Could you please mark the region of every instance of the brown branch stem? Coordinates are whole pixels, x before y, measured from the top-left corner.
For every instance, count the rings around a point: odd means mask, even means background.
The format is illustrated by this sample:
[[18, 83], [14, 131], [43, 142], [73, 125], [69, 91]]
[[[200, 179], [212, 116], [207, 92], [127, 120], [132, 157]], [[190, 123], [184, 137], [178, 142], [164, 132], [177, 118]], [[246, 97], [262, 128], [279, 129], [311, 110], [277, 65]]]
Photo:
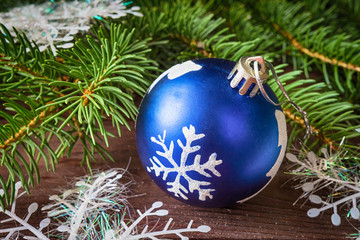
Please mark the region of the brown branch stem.
[[[6, 150], [13, 143], [18, 141], [24, 137], [27, 134], [28, 130], [36, 128], [43, 120], [46, 117], [52, 114], [56, 110], [54, 106], [51, 106], [49, 109], [42, 111], [39, 115], [35, 117], [26, 125], [21, 127], [17, 133], [7, 139], [4, 143], [0, 145], [0, 150]], [[0, 62], [4, 62], [8, 66], [16, 68], [19, 71], [28, 73], [34, 76], [35, 77], [40, 77], [40, 75], [29, 68], [24, 67], [17, 64], [11, 64], [13, 63], [9, 60], [5, 60], [1, 58], [6, 57], [2, 54], [0, 54]], [[78, 133], [80, 138], [82, 138], [84, 134], [81, 130], [80, 125], [77, 120], [73, 118]], [[59, 98], [65, 96], [57, 87], [53, 87], [54, 91], [59, 94]], [[57, 58], [57, 61], [62, 60], [60, 59]], [[63, 78], [65, 77], [67, 76], [63, 76]]]
[[52, 106], [47, 110], [43, 110], [45, 111], [40, 112], [40, 114], [33, 118], [28, 124], [21, 127], [17, 133], [7, 139], [4, 143], [0, 145], [0, 150], [7, 150], [8, 146], [9, 148], [11, 144], [18, 141], [24, 137], [27, 134], [28, 130], [36, 128], [43, 120], [45, 118], [51, 114], [54, 110], [55, 109], [54, 106]]
[[75, 125], [79, 138], [83, 138], [84, 137], [84, 133], [81, 131], [81, 127], [79, 122], [73, 115], [72, 120]]

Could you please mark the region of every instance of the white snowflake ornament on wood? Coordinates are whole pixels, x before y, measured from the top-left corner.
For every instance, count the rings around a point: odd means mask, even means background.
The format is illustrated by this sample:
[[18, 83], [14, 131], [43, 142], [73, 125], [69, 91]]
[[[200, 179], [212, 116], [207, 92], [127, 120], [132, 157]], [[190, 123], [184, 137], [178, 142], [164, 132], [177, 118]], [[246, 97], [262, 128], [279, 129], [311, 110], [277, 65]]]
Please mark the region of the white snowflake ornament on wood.
[[[21, 182], [17, 182], [15, 185], [15, 197], [10, 211], [5, 209], [5, 211], [0, 207], [0, 219], [4, 219], [2, 215], [9, 217], [3, 220], [0, 220], [0, 235], [1, 239], [5, 240], [12, 239], [20, 239], [35, 240], [46, 240], [50, 239], [42, 231], [49, 226], [50, 222], [50, 218], [46, 218], [41, 221], [38, 226], [34, 226], [28, 223], [33, 213], [37, 211], [39, 206], [38, 203], [34, 202], [28, 206], [28, 210], [27, 215], [23, 218], [17, 215], [16, 210], [17, 199], [18, 199], [27, 192], [24, 191], [20, 193], [21, 186], [22, 186]], [[11, 221], [15, 222], [15, 227], [3, 229], [1, 227], [5, 222], [9, 222]], [[21, 233], [25, 231], [28, 234], [29, 231], [32, 235], [32, 236]], [[3, 194], [3, 190], [0, 188], [0, 195]], [[7, 234], [6, 236], [2, 234]]]
[[[209, 188], [202, 188], [212, 184], [207, 181], [202, 181], [192, 178], [188, 173], [194, 171], [203, 176], [210, 178], [212, 176], [209, 172], [218, 177], [222, 176], [215, 168], [222, 163], [222, 160], [217, 160], [217, 153], [212, 153], [207, 161], [202, 164], [200, 163], [201, 155], [196, 154], [193, 164], [187, 164], [189, 154], [199, 151], [201, 147], [199, 145], [191, 146], [192, 142], [204, 138], [206, 134], [196, 134], [194, 125], [193, 127], [191, 124], [189, 128], [183, 127], [182, 131], [186, 141], [185, 146], [178, 138], [177, 142], [182, 151], [179, 164], [173, 159], [174, 147], [174, 143], [172, 140], [168, 148], [165, 143], [166, 131], [164, 131], [163, 136], [158, 135], [158, 139], [151, 137], [151, 141], [161, 146], [164, 152], [156, 151], [157, 154], [167, 160], [171, 167], [166, 167], [155, 155], [151, 160], [152, 166], [146, 168], [148, 172], [154, 171], [156, 176], [158, 176], [163, 173], [162, 180], [167, 180], [169, 173], [175, 173], [176, 177], [174, 181], [167, 182], [168, 187], [167, 191], [174, 193], [175, 197], [180, 197], [184, 199], [189, 199], [186, 195], [190, 192], [198, 191], [199, 195], [199, 200], [204, 201], [208, 198], [212, 199], [213, 197], [211, 193], [216, 190]], [[181, 183], [182, 177], [188, 184], [188, 188]]]
[[173, 220], [170, 217], [165, 226], [162, 230], [156, 231], [148, 231], [149, 227], [150, 226], [146, 225], [142, 228], [141, 232], [137, 231], [141, 222], [145, 219], [150, 216], [164, 216], [168, 214], [168, 211], [163, 209], [158, 209], [164, 205], [159, 201], [152, 204], [152, 207], [147, 210], [143, 213], [141, 211], [137, 210], [139, 217], [131, 223], [127, 225], [123, 220], [121, 223], [122, 229], [117, 231], [113, 230], [106, 231], [105, 240], [132, 240], [145, 239], [160, 240], [159, 236], [170, 235], [174, 235], [178, 236], [182, 240], [188, 240], [189, 238], [183, 235], [183, 233], [194, 232], [208, 233], [211, 229], [208, 225], [202, 225], [196, 228], [192, 227], [193, 221], [191, 220], [188, 224], [186, 228], [175, 229], [171, 229], [170, 226]]

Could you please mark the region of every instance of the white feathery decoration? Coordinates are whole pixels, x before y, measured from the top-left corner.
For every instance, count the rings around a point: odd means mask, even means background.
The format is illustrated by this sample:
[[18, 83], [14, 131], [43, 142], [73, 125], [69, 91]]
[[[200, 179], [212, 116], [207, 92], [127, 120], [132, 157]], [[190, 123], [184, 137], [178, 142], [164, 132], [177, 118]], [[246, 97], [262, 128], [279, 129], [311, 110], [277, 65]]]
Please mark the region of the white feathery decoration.
[[[133, 182], [129, 181], [124, 184], [120, 183], [126, 171], [122, 169], [112, 169], [93, 176], [86, 176], [77, 181], [75, 188], [67, 190], [60, 196], [56, 195], [49, 197], [54, 202], [42, 208], [42, 210], [48, 211], [48, 217], [52, 218], [54, 222], [59, 222], [55, 233], [51, 234], [64, 239], [120, 240], [127, 240], [148, 238], [157, 240], [159, 236], [172, 234], [177, 236], [182, 240], [189, 239], [182, 233], [193, 232], [206, 232], [210, 231], [210, 227], [204, 225], [196, 228], [192, 227], [193, 221], [190, 221], [186, 228], [176, 229], [169, 228], [172, 221], [171, 217], [167, 222], [165, 227], [159, 231], [149, 231], [148, 225], [144, 226], [142, 222], [151, 216], [164, 216], [168, 214], [168, 210], [159, 209], [163, 204], [160, 202], [155, 202], [152, 207], [143, 213], [138, 210], [139, 217], [134, 221], [127, 198], [130, 193], [129, 186]], [[142, 229], [140, 233], [139, 229]]]
[[32, 4], [14, 8], [8, 12], [0, 13], [0, 22], [4, 24], [14, 35], [13, 26], [19, 32], [24, 32], [29, 39], [37, 44], [42, 51], [50, 47], [54, 55], [56, 55], [57, 48], [69, 48], [73, 46], [73, 36], [79, 32], [87, 32], [90, 28], [90, 18], [101, 19], [109, 17], [115, 19], [122, 17], [128, 14], [132, 14], [138, 16], [143, 16], [138, 12], [140, 7], [134, 6], [127, 9], [128, 2], [123, 3], [121, 0], [106, 0], [66, 1], [64, 0], [60, 2], [48, 2], [38, 5]]
[[129, 186], [133, 181], [128, 181], [125, 183], [121, 183], [120, 180], [124, 180], [123, 177], [126, 172], [124, 169], [113, 169], [91, 176], [86, 176], [77, 181], [74, 188], [64, 191], [62, 195], [52, 195], [49, 199], [54, 202], [42, 208], [42, 210], [47, 211], [48, 216], [57, 220], [58, 224], [57, 231], [62, 234], [61, 238], [74, 239], [103, 239], [105, 232], [112, 229], [117, 226], [120, 221], [124, 221], [125, 217], [130, 217], [129, 204], [126, 199], [130, 193]]

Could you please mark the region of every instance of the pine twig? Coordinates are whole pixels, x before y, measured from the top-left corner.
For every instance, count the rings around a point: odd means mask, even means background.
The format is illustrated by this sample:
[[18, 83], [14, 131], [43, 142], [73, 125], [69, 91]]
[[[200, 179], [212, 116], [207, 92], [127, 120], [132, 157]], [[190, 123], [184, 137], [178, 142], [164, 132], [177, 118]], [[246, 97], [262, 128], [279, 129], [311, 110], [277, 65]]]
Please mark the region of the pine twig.
[[205, 57], [210, 58], [214, 57], [213, 54], [205, 50], [203, 42], [201, 42], [194, 40], [188, 39], [184, 36], [182, 36], [179, 34], [170, 34], [168, 35], [172, 38], [178, 39], [182, 41], [186, 44], [190, 46], [195, 52], [198, 52], [205, 56]]
[[39, 77], [39, 74], [33, 71], [28, 67], [26, 67], [19, 65], [15, 63], [16, 64], [11, 64], [14, 63], [10, 60], [8, 60], [2, 59], [6, 57], [5, 55], [1, 54], [0, 55], [0, 62], [4, 63], [8, 66], [12, 68], [14, 68], [21, 72], [27, 73], [35, 77]]
[[[112, 156], [99, 143], [98, 139], [103, 138], [107, 147], [108, 143], [107, 137], [115, 136], [107, 131], [103, 123], [104, 115], [111, 118], [120, 136], [120, 128], [123, 124], [130, 129], [127, 119], [135, 119], [137, 111], [132, 94], [143, 95], [149, 82], [146, 77], [153, 77], [151, 71], [157, 71], [156, 63], [147, 57], [151, 49], [146, 45], [150, 38], [139, 40], [134, 35], [135, 29], [129, 31], [127, 27], [114, 24], [108, 29], [102, 28], [95, 32], [94, 36], [89, 36], [76, 42], [73, 48], [60, 52], [56, 58], [50, 54], [40, 52], [37, 46], [32, 46], [25, 36], [17, 34], [19, 42], [15, 41], [13, 37], [6, 28], [2, 26], [0, 46], [0, 66], [3, 79], [2, 83], [4, 95], [0, 98], [6, 103], [5, 110], [0, 112], [9, 121], [1, 130], [0, 150], [2, 154], [3, 163], [10, 173], [8, 183], [0, 177], [0, 183], [4, 189], [4, 193], [0, 195], [0, 203], [3, 208], [12, 202], [13, 188], [9, 187], [14, 182], [16, 178], [20, 179], [27, 192], [29, 192], [28, 182], [33, 185], [34, 174], [40, 180], [37, 162], [43, 157], [48, 171], [50, 162], [54, 170], [59, 157], [70, 154], [75, 143], [80, 139], [84, 148], [82, 165], [85, 161], [91, 171], [90, 159], [95, 160], [95, 152], [99, 153], [100, 158], [113, 160]], [[53, 136], [60, 140], [60, 145], [55, 149], [48, 143]], [[18, 150], [22, 146], [30, 159], [30, 164]], [[17, 103], [21, 101], [25, 103], [25, 108]], [[70, 125], [68, 129], [62, 130], [66, 125]], [[24, 166], [26, 172], [19, 163], [20, 160]]]
[[303, 46], [288, 32], [280, 28], [278, 24], [274, 23], [272, 23], [273, 27], [286, 38], [291, 41], [292, 46], [293, 46], [305, 54], [313, 58], [319, 59], [321, 61], [333, 65], [342, 67], [346, 69], [355, 71], [360, 72], [360, 66], [359, 66], [349, 63], [335, 59], [336, 58], [331, 59], [328, 57], [317, 52], [313, 52]]

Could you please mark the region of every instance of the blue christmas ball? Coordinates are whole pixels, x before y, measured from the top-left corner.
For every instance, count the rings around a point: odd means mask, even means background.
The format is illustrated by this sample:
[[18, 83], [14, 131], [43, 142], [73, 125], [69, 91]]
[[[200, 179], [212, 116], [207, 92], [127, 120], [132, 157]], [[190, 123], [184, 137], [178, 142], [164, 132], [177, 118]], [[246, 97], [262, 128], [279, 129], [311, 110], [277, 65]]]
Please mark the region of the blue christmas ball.
[[[136, 122], [136, 140], [138, 152], [143, 165], [154, 182], [163, 190], [179, 200], [192, 205], [204, 207], [224, 207], [237, 202], [242, 202], [254, 196], [266, 186], [277, 172], [284, 156], [287, 141], [286, 122], [281, 107], [270, 104], [260, 93], [251, 98], [247, 95], [239, 95], [239, 88], [231, 88], [227, 78], [236, 63], [228, 60], [210, 58], [189, 61], [173, 66], [157, 78], [148, 90], [141, 104]], [[265, 89], [272, 100], [277, 102], [277, 98], [268, 85], [264, 84]]]

